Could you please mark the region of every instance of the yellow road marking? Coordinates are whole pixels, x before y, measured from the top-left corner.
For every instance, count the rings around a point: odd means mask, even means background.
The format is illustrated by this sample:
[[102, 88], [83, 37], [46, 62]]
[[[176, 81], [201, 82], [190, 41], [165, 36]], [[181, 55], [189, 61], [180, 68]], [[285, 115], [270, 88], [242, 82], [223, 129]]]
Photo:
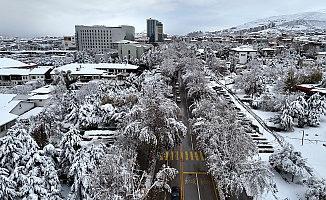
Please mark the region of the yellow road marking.
[[178, 160], [178, 151], [176, 151], [175, 154], [176, 160]]
[[218, 197], [215, 184], [213, 179], [211, 175], [210, 174], [212, 182], [215, 195], [216, 199], [217, 200], [218, 200]]
[[168, 159], [169, 152], [167, 151], [166, 153], [165, 160], [169, 160]]
[[188, 160], [188, 153], [189, 152], [185, 151], [185, 160]]
[[192, 161], [194, 159], [193, 154], [194, 153], [190, 152], [190, 157]]
[[195, 158], [198, 162], [198, 154], [199, 153], [195, 152]]
[[172, 161], [173, 159], [173, 151], [171, 151], [171, 157], [170, 157]]
[[204, 160], [204, 158], [202, 152], [200, 152], [200, 157], [203, 162]]
[[183, 159], [182, 148], [182, 144], [180, 144], [180, 151], [181, 155], [180, 164], [180, 188], [181, 200], [184, 200], [184, 185], [183, 180], [184, 182], [183, 177], [184, 179], [183, 174]]

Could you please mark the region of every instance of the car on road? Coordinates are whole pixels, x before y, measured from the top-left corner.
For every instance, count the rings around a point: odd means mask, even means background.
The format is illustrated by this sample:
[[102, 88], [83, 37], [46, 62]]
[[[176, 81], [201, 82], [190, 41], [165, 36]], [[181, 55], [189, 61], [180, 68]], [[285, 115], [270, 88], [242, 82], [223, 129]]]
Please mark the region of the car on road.
[[175, 186], [174, 185], [171, 189], [171, 200], [180, 200], [180, 191], [179, 187]]

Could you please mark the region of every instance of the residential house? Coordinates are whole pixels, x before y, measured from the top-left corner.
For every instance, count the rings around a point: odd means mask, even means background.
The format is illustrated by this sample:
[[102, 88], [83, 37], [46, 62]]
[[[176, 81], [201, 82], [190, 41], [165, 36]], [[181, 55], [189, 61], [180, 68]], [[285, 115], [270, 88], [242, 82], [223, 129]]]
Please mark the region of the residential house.
[[49, 101], [51, 97], [51, 93], [55, 88], [55, 87], [51, 85], [47, 85], [45, 86], [34, 90], [29, 94], [31, 95], [27, 100], [34, 103], [36, 107], [44, 107]]
[[18, 100], [14, 98], [18, 95], [14, 94], [0, 94], [0, 137], [4, 136], [9, 128], [13, 125], [14, 125], [16, 120], [18, 116], [29, 110], [33, 107], [33, 103], [27, 102], [22, 100]]
[[50, 72], [52, 71], [52, 67], [44, 66], [45, 67], [41, 66], [43, 67], [39, 67], [32, 69], [29, 73], [29, 78], [31, 81], [40, 80], [49, 80], [51, 79], [51, 75]]
[[105, 78], [114, 79], [122, 75], [127, 76], [128, 74], [132, 72], [136, 73], [138, 70], [138, 66], [129, 64], [109, 63], [89, 64], [85, 64], [71, 63], [73, 64], [68, 64], [61, 67], [57, 68], [51, 72], [51, 75], [53, 79], [56, 75], [56, 71], [60, 71], [61, 70], [70, 73], [72, 77], [73, 77], [81, 82], [88, 82], [92, 80], [98, 80], [102, 78]]
[[252, 47], [247, 45], [244, 45], [239, 47], [233, 48], [230, 49], [230, 55], [233, 55], [238, 58], [238, 63], [241, 64], [245, 64], [250, 60], [254, 58], [257, 54], [257, 50], [254, 50]]

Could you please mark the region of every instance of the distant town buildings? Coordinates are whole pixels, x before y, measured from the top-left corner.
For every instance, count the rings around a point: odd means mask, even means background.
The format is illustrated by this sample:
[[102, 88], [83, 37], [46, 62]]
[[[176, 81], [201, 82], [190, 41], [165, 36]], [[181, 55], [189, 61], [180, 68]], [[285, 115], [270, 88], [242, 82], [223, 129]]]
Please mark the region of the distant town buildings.
[[135, 38], [135, 27], [123, 25], [115, 27], [111, 27], [95, 25], [93, 26], [75, 25], [76, 45], [78, 51], [87, 50], [94, 50], [100, 52], [108, 52], [112, 49], [117, 49], [117, 45], [115, 45], [115, 42], [123, 40], [129, 40], [133, 41]]
[[43, 80], [47, 80], [51, 78], [50, 73], [52, 69], [50, 66], [38, 67], [35, 65], [31, 65], [18, 61], [8, 58], [0, 58], [0, 86], [8, 86], [21, 85], [26, 83], [30, 81]]
[[147, 36], [149, 39], [149, 43], [153, 43], [162, 42], [164, 41], [163, 36], [163, 24], [159, 21], [155, 19], [150, 18], [148, 19], [147, 20]]

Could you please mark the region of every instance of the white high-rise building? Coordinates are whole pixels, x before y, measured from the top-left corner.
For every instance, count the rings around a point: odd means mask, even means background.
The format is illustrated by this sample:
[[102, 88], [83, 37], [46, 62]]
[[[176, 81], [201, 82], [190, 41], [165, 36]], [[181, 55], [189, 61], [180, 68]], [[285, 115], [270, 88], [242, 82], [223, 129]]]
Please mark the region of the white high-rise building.
[[81, 51], [82, 50], [94, 50], [100, 52], [107, 52], [117, 47], [114, 44], [115, 42], [123, 40], [129, 40], [133, 41], [135, 36], [135, 27], [131, 26], [122, 25], [117, 27], [111, 27], [95, 25], [93, 26], [75, 25], [76, 38], [75, 36], [76, 42], [77, 50]]

